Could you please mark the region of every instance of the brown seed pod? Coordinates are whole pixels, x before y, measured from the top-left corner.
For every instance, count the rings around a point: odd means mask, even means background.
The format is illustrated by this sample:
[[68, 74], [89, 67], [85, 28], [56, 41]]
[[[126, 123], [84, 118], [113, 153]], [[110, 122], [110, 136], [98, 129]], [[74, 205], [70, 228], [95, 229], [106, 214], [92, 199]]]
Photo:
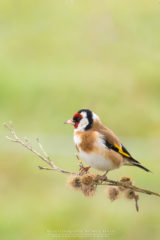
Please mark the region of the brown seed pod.
[[119, 198], [120, 193], [118, 187], [108, 187], [105, 192], [106, 192], [106, 194], [107, 198], [108, 198], [112, 201], [113, 201]]
[[[123, 176], [125, 177], [121, 177], [120, 182], [121, 182], [132, 185], [133, 182], [132, 181], [130, 177]], [[122, 191], [126, 190], [126, 188], [121, 186], [118, 187], [120, 191]]]
[[127, 189], [127, 191], [125, 193], [125, 197], [130, 200], [133, 200], [131, 199], [135, 200], [135, 206], [138, 213], [139, 210], [138, 202], [139, 198], [139, 195], [132, 190], [131, 189]]
[[132, 200], [130, 199], [135, 199], [135, 192], [133, 190], [129, 189], [127, 189], [125, 193], [125, 196], [126, 198]]
[[135, 198], [138, 202], [139, 198], [139, 194], [135, 193]]
[[82, 184], [87, 185], [87, 186], [93, 184], [95, 177], [96, 176], [92, 173], [88, 173], [86, 174], [81, 177], [81, 180]]
[[88, 197], [90, 197], [94, 195], [96, 190], [97, 186], [92, 184], [90, 185], [85, 185], [83, 183], [81, 189], [83, 194]]
[[81, 188], [82, 183], [81, 182], [81, 178], [82, 177], [78, 176], [71, 175], [68, 180], [68, 184], [74, 189], [78, 189], [77, 190]]

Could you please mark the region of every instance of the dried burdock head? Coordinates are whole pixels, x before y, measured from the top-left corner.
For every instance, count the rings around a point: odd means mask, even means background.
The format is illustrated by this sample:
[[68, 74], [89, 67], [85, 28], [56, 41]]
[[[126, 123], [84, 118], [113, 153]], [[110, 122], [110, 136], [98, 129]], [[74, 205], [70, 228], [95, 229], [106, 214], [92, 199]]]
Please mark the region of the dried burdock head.
[[120, 182], [126, 183], [132, 185], [132, 181], [130, 177], [129, 177], [123, 176], [125, 177], [121, 177]]
[[85, 196], [90, 197], [94, 195], [96, 191], [97, 185], [92, 184], [88, 185], [86, 185], [82, 184], [81, 188], [82, 192]]
[[128, 199], [137, 199], [138, 200], [139, 199], [139, 195], [134, 192], [134, 191], [130, 189], [126, 189], [128, 190], [125, 192], [125, 197]]
[[94, 178], [95, 180], [96, 175], [92, 173], [88, 173], [84, 175], [81, 177], [81, 180], [82, 184], [89, 186], [90, 185], [94, 183]]
[[135, 199], [135, 192], [133, 190], [129, 189], [127, 189], [125, 193], [125, 196], [126, 198], [132, 200], [130, 199]]
[[77, 190], [81, 188], [82, 185], [81, 180], [81, 176], [76, 175], [78, 176], [70, 175], [69, 180], [68, 178], [68, 183], [73, 189], [77, 189]]
[[[78, 176], [71, 175], [68, 180], [68, 184], [74, 189], [77, 190], [81, 190], [84, 195], [87, 196], [93, 196], [96, 190], [97, 186], [97, 185], [94, 184], [94, 176], [95, 175], [87, 173], [89, 174], [82, 175], [84, 176], [80, 176], [76, 175]], [[82, 177], [83, 179], [83, 184], [82, 181]]]
[[133, 200], [131, 199], [135, 200], [135, 206], [138, 213], [139, 210], [138, 202], [139, 198], [139, 195], [132, 190], [131, 189], [127, 189], [127, 191], [125, 193], [125, 197], [130, 200]]
[[[131, 185], [132, 185], [133, 182], [132, 181], [130, 177], [129, 177], [123, 176], [125, 177], [121, 177], [120, 182], [125, 183]], [[118, 187], [120, 191], [122, 191], [126, 190], [126, 188], [121, 186]]]
[[135, 199], [138, 200], [139, 200], [139, 194], [137, 193], [135, 193]]
[[106, 194], [107, 198], [108, 198], [112, 201], [113, 201], [119, 198], [120, 194], [120, 192], [118, 188], [119, 187], [108, 187], [105, 192], [106, 192]]
[[94, 181], [96, 176], [94, 173], [87, 173], [82, 176], [81, 177], [81, 183], [82, 183], [81, 187], [82, 193], [86, 196], [93, 196], [95, 193], [97, 186]]

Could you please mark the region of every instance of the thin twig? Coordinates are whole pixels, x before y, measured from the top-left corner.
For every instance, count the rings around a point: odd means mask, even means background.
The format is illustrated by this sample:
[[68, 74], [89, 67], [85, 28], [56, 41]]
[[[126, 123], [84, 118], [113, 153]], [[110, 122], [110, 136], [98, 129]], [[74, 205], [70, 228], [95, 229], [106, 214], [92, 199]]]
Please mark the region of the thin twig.
[[139, 209], [138, 202], [138, 198], [135, 194], [134, 192], [134, 197], [136, 210], [138, 213]]
[[[53, 162], [53, 161], [46, 159], [48, 158], [42, 155], [37, 151], [34, 149], [33, 149], [31, 145], [27, 144], [21, 139], [17, 136], [13, 127], [13, 126], [6, 123], [4, 123], [4, 125], [10, 132], [13, 138], [8, 137], [8, 136], [6, 137], [9, 141], [18, 143], [23, 146], [34, 154], [38, 156], [38, 157], [49, 165], [50, 165], [51, 169], [51, 170], [55, 170], [59, 172], [70, 174], [76, 174], [76, 173], [64, 170], [56, 166]], [[46, 169], [42, 167], [41, 167], [41, 169]]]
[[[8, 136], [6, 137], [9, 141], [18, 143], [36, 155], [42, 160], [50, 166], [50, 168], [39, 166], [40, 169], [47, 170], [54, 170], [59, 172], [68, 174], [81, 175], [81, 171], [84, 167], [81, 161], [77, 155], [76, 156], [79, 161], [80, 171], [79, 173], [71, 172], [58, 167], [51, 161], [48, 155], [44, 149], [42, 145], [39, 140], [38, 138], [37, 140], [38, 144], [44, 156], [34, 149], [32, 147], [27, 140], [27, 143], [17, 136], [14, 129], [13, 123], [7, 124], [8, 123], [4, 123], [4, 125], [10, 132], [13, 138], [8, 137]], [[127, 189], [130, 189], [136, 192], [139, 192], [144, 193], [150, 195], [154, 195], [160, 197], [160, 193], [158, 193], [148, 190], [131, 185], [126, 183], [117, 181], [111, 180], [106, 177], [107, 178], [100, 179], [95, 182], [95, 185], [102, 185], [119, 186], [123, 187]], [[136, 207], [138, 211], [138, 209], [137, 200], [135, 198], [136, 203]]]
[[36, 139], [39, 146], [41, 150], [45, 157], [49, 160], [49, 156], [48, 155], [44, 149], [44, 148], [40, 142], [39, 138]]
[[141, 188], [137, 187], [136, 186], [125, 183], [118, 181], [111, 180], [107, 178], [103, 180], [104, 181], [96, 184], [99, 185], [106, 185], [115, 186], [119, 186], [130, 189], [134, 191], [144, 193], [150, 195], [154, 195], [160, 197], [160, 193], [155, 192]]

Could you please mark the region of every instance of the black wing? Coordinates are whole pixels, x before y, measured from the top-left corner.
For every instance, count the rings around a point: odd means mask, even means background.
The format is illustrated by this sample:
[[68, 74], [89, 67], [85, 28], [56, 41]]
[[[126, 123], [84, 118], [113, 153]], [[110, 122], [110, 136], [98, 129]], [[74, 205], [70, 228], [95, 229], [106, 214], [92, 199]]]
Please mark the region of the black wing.
[[149, 170], [143, 166], [142, 166], [140, 162], [134, 159], [125, 147], [121, 144], [120, 148], [117, 144], [112, 145], [114, 144], [110, 144], [105, 138], [105, 145], [106, 147], [115, 151], [119, 153], [124, 157], [128, 159], [129, 162], [133, 165], [143, 169], [144, 170], [148, 172], [150, 172], [150, 170]]

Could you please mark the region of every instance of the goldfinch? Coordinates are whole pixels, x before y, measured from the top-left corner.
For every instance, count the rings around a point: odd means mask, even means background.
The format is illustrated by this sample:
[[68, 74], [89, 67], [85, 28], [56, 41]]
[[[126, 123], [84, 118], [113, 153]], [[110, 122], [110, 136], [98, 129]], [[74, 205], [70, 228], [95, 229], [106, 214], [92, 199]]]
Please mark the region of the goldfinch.
[[104, 171], [107, 173], [108, 171], [116, 169], [124, 165], [135, 166], [140, 168], [148, 172], [151, 171], [141, 165], [138, 161], [134, 159], [124, 146], [123, 146], [118, 138], [110, 129], [103, 125], [98, 116], [93, 112], [87, 109], [82, 109], [74, 114], [73, 118], [65, 122], [67, 124], [72, 124], [74, 127], [74, 141], [76, 149], [80, 156], [89, 166], [98, 170]]

